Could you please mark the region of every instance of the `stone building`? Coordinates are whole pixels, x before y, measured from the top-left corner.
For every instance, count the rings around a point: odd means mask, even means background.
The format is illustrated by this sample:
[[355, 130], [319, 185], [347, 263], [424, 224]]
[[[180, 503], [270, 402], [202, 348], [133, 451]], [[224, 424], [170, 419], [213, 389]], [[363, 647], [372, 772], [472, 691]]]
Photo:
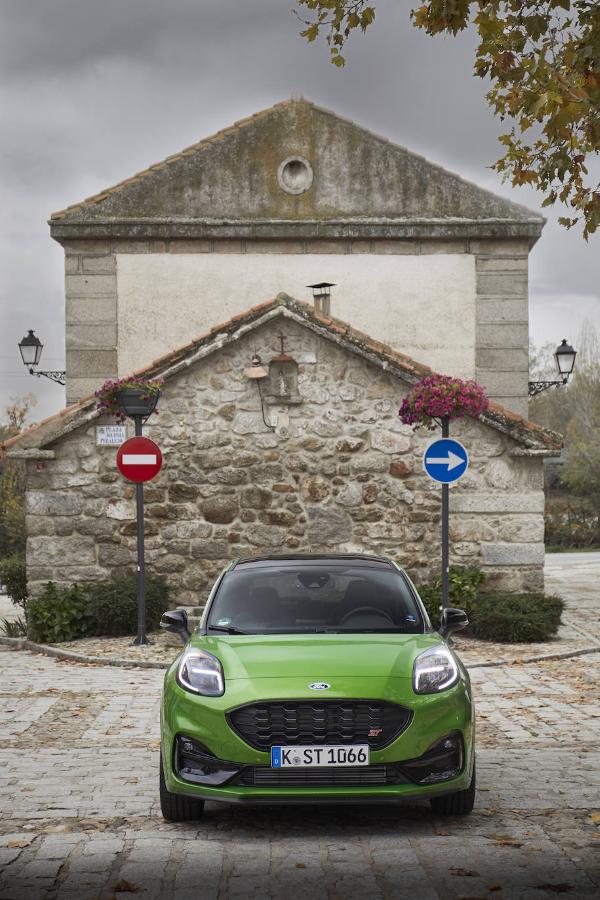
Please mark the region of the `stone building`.
[[[262, 552], [331, 550], [390, 553], [420, 582], [439, 571], [440, 490], [422, 472], [422, 456], [430, 437], [400, 424], [397, 408], [411, 386], [431, 370], [340, 320], [314, 311], [313, 306], [282, 296], [252, 308], [142, 368], [143, 375], [165, 379], [158, 414], [149, 421], [147, 432], [163, 450], [164, 464], [160, 475], [145, 489], [148, 569], [167, 578], [173, 589], [173, 603], [201, 604], [217, 571], [232, 558]], [[94, 397], [88, 397], [5, 444], [11, 456], [27, 460], [27, 560], [30, 589], [35, 593], [49, 580], [61, 583], [100, 578], [134, 568], [136, 533], [133, 489], [115, 469], [116, 448], [97, 445], [96, 428], [107, 421], [95, 410]], [[513, 590], [543, 587], [543, 458], [557, 454], [560, 439], [495, 403], [483, 417], [453, 423], [452, 432], [467, 444], [472, 459], [468, 474], [451, 489], [451, 561], [481, 565], [493, 583]], [[245, 373], [256, 351], [269, 372], [261, 393]]]
[[299, 298], [308, 297], [307, 284], [333, 282], [332, 314], [440, 372], [477, 379], [499, 403], [526, 417], [527, 413], [528, 345], [528, 253], [540, 234], [544, 220], [533, 212], [482, 189], [339, 116], [303, 100], [289, 100], [257, 114], [80, 203], [51, 216], [51, 235], [65, 250], [67, 403], [91, 393], [105, 378], [125, 375], [211, 327], [282, 291]]

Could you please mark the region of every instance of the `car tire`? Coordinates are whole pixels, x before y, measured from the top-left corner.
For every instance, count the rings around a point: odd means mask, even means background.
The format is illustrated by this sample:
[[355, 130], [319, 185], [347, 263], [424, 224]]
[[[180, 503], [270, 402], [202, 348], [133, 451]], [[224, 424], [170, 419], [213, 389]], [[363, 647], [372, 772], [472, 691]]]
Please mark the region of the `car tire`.
[[474, 806], [476, 787], [476, 771], [474, 762], [472, 778], [469, 787], [465, 790], [444, 796], [431, 798], [430, 803], [433, 812], [438, 815], [445, 816], [461, 816], [470, 814]]
[[204, 801], [169, 792], [166, 786], [163, 767], [162, 754], [160, 754], [160, 763], [159, 788], [161, 811], [164, 819], [170, 822], [176, 822], [193, 821], [202, 818], [204, 807]]

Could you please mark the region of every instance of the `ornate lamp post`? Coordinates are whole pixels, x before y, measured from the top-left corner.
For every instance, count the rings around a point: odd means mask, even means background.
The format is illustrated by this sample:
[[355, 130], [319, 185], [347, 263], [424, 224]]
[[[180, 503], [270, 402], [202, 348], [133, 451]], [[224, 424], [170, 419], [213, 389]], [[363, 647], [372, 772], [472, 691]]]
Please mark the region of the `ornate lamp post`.
[[22, 360], [24, 364], [29, 370], [29, 374], [38, 377], [43, 376], [61, 385], [65, 385], [65, 371], [36, 371], [35, 368], [39, 363], [43, 348], [43, 344], [35, 334], [33, 330], [29, 330], [27, 335], [20, 341], [18, 345]]
[[547, 380], [531, 381], [528, 383], [529, 389], [528, 393], [530, 397], [534, 396], [553, 386], [566, 385], [570, 376], [573, 371], [577, 353], [572, 346], [571, 347], [564, 338], [556, 350], [554, 356], [558, 373], [560, 377], [558, 380]]

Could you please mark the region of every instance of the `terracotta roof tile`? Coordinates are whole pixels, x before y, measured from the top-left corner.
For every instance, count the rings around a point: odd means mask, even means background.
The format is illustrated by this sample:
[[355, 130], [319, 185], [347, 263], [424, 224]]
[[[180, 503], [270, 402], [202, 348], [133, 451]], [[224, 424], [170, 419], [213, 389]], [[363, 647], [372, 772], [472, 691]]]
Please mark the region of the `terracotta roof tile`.
[[[288, 310], [297, 317], [341, 338], [342, 342], [349, 348], [372, 357], [377, 362], [392, 366], [411, 383], [433, 373], [432, 369], [374, 339], [367, 334], [351, 327], [347, 322], [315, 311], [312, 305], [281, 294], [275, 298], [256, 305], [218, 325], [189, 342], [174, 349], [133, 372], [132, 376], [159, 377], [176, 363], [191, 355], [203, 346], [209, 347], [222, 333], [231, 335], [245, 325], [250, 325], [267, 313], [280, 307]], [[499, 404], [491, 402], [489, 410], [479, 418], [483, 423], [500, 429], [527, 447], [547, 448], [557, 450], [563, 445], [561, 436], [529, 421]], [[3, 443], [0, 448], [5, 450], [24, 442], [35, 433], [39, 432], [41, 446], [52, 442], [51, 423], [59, 423], [67, 417], [77, 418], [77, 411], [89, 412], [95, 401], [95, 395], [91, 394]]]

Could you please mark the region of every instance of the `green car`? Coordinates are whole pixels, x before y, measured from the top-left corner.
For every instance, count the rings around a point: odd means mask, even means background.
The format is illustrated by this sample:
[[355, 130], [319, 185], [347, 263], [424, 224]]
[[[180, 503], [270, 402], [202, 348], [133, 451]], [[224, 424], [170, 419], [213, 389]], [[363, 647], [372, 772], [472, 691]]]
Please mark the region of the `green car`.
[[165, 612], [161, 627], [180, 634], [186, 645], [165, 676], [161, 716], [160, 800], [163, 816], [171, 822], [200, 818], [206, 800], [258, 804], [386, 802], [428, 797], [435, 814], [464, 815], [472, 811], [475, 791], [474, 710], [468, 673], [445, 641], [450, 633], [468, 624], [463, 610], [445, 609], [439, 631], [433, 629], [416, 590], [403, 570], [389, 558], [364, 555], [292, 555], [258, 557], [233, 561], [216, 580], [198, 630], [190, 637], [185, 611]]

